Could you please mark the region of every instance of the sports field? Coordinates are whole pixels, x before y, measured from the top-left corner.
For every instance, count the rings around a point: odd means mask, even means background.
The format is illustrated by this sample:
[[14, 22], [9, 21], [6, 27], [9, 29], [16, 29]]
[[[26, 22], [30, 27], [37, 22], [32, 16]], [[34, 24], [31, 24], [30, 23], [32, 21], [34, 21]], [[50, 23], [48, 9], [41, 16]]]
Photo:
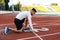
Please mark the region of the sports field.
[[[32, 27], [36, 28], [40, 28], [39, 29], [44, 27], [50, 29], [47, 31], [40, 31], [35, 34], [37, 34], [44, 40], [60, 40], [60, 16], [54, 15], [48, 15], [40, 14], [42, 15], [35, 14], [37, 15], [34, 15], [32, 19], [34, 20], [32, 20], [34, 24], [35, 23], [38, 24]], [[12, 31], [10, 31], [6, 36], [4, 33], [4, 28], [7, 26], [13, 28], [15, 28], [14, 20], [15, 16], [19, 13], [7, 13], [9, 14], [4, 13], [2, 14], [0, 14], [0, 40], [40, 40], [34, 33], [30, 32], [28, 32], [16, 33]]]

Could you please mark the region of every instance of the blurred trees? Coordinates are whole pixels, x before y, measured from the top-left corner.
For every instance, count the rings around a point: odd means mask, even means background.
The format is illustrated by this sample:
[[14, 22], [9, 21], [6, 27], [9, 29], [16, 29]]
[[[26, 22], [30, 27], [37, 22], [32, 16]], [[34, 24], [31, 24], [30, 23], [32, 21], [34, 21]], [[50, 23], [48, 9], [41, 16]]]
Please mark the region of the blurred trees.
[[9, 10], [9, 5], [8, 4], [9, 0], [0, 0], [0, 10]]
[[9, 4], [8, 6], [9, 0], [4, 0], [5, 2], [5, 10], [9, 10]]
[[[20, 7], [21, 8], [21, 5], [19, 1], [17, 4], [13, 5], [10, 6], [10, 11], [12, 11], [12, 9], [14, 9], [15, 11], [21, 11]], [[14, 6], [12, 7], [12, 6]], [[14, 8], [13, 8], [14, 7]]]
[[4, 0], [0, 0], [0, 10], [5, 10], [5, 4]]
[[[8, 10], [12, 11], [14, 9], [16, 11], [21, 11], [20, 7], [21, 9], [21, 5], [19, 1], [17, 4], [13, 5], [10, 6], [10, 8], [8, 4], [10, 0], [0, 0], [0, 10], [7, 10], [8, 12]], [[13, 7], [12, 8], [12, 6], [13, 6]]]
[[51, 6], [57, 6], [59, 4], [55, 3], [51, 3]]

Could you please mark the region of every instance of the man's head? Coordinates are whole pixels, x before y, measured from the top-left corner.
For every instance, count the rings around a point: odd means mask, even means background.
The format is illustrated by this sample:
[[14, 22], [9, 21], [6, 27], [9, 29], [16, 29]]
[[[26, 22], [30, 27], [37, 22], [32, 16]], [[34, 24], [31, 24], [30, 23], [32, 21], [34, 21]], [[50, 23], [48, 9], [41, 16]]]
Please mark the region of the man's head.
[[35, 8], [32, 8], [31, 12], [30, 10], [31, 14], [32, 15], [33, 15], [37, 12]]

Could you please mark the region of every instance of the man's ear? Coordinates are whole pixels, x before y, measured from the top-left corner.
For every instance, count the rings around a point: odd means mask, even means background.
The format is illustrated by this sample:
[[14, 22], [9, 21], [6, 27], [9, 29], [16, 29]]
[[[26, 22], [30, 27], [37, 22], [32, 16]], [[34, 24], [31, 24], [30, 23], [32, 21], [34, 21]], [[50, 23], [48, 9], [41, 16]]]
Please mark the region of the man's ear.
[[24, 19], [27, 21], [28, 21], [28, 18]]

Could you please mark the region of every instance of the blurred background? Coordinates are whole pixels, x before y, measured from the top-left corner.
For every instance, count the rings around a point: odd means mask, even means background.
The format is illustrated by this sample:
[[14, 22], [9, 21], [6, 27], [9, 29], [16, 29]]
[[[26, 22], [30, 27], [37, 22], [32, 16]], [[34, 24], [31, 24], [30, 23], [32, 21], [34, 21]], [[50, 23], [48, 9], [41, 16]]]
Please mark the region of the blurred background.
[[32, 8], [36, 8], [38, 12], [60, 12], [60, 0], [0, 0], [0, 11], [28, 11], [32, 9]]

